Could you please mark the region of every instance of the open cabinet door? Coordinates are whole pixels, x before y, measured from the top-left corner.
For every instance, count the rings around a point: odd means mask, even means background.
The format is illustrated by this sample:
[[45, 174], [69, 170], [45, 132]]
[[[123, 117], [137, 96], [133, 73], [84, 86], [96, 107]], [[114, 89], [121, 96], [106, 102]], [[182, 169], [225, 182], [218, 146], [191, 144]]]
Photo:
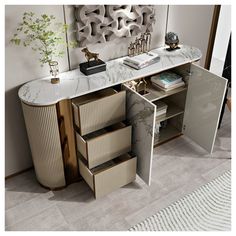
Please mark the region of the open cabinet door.
[[132, 150], [137, 156], [137, 173], [144, 182], [149, 185], [151, 184], [151, 179], [152, 159], [153, 153], [154, 135], [155, 121], [156, 109], [155, 105], [142, 96], [125, 85], [122, 85], [122, 90], [126, 90], [126, 98], [127, 116], [127, 120], [131, 123], [132, 127]]
[[209, 152], [212, 153], [216, 136], [220, 114], [223, 102], [227, 84], [227, 80], [212, 73], [207, 70], [200, 67], [192, 63], [191, 68], [191, 75], [189, 81], [185, 108], [183, 128], [183, 133], [201, 146]]

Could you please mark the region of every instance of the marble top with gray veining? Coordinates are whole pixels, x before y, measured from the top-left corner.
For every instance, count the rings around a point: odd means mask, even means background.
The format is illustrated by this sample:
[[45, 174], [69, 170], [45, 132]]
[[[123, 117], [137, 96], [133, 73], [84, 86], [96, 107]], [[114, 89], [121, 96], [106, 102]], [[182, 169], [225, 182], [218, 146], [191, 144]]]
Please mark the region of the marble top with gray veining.
[[107, 70], [99, 73], [87, 76], [81, 73], [79, 69], [74, 70], [62, 73], [59, 75], [60, 79], [60, 84], [51, 84], [49, 77], [31, 81], [23, 85], [19, 90], [18, 95], [23, 102], [30, 105], [41, 106], [54, 104], [64, 99], [70, 99], [92, 92], [125, 82], [157, 73], [180, 65], [193, 62], [199, 60], [202, 55], [200, 50], [194, 47], [183, 45], [181, 45], [181, 49], [174, 51], [168, 51], [163, 47], [152, 50], [154, 52], [158, 53], [160, 57], [160, 61], [143, 69], [137, 70], [123, 64], [123, 58], [112, 60], [107, 62]]

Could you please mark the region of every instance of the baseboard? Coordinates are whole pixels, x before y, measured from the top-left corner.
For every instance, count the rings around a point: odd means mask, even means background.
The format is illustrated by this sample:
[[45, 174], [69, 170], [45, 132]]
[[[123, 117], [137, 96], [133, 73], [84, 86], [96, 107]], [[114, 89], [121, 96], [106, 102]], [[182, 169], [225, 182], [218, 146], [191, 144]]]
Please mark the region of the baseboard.
[[23, 170], [7, 176], [5, 176], [5, 180], [9, 179], [10, 178], [14, 177], [28, 171], [33, 169], [33, 165], [32, 167], [27, 168]]

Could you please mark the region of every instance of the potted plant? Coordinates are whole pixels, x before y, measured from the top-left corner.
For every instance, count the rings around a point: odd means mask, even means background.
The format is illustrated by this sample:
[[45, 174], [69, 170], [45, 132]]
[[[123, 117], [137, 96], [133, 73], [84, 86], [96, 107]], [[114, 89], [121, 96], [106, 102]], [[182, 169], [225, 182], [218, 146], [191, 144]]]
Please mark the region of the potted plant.
[[20, 22], [16, 32], [10, 42], [16, 45], [22, 45], [26, 47], [32, 47], [30, 48], [40, 54], [39, 62], [40, 60], [41, 66], [48, 64], [50, 68], [50, 72], [53, 77], [51, 80], [51, 83], [57, 83], [60, 81], [57, 77], [59, 71], [58, 66], [58, 62], [54, 59], [59, 57], [63, 57], [64, 53], [66, 47], [74, 47], [78, 44], [75, 41], [67, 42], [64, 40], [64, 36], [67, 29], [69, 25], [55, 22], [55, 16], [43, 14], [38, 17], [32, 12], [25, 12], [22, 18], [22, 22]]

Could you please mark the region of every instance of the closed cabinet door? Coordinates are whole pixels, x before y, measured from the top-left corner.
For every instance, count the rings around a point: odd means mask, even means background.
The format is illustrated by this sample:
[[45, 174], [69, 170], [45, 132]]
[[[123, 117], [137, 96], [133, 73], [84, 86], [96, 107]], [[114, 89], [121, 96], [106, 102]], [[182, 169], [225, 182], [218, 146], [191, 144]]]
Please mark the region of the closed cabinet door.
[[191, 68], [191, 75], [189, 81], [188, 90], [186, 100], [184, 117], [183, 128], [183, 133], [209, 152], [212, 153], [213, 149], [218, 126], [220, 115], [225, 93], [227, 84], [227, 80], [214, 74], [203, 68], [192, 63]]
[[149, 185], [151, 184], [151, 180], [152, 160], [153, 154], [154, 134], [155, 122], [156, 108], [154, 104], [153, 104], [141, 95], [136, 92], [125, 85], [122, 85], [122, 89], [126, 91], [126, 107], [127, 119], [132, 126], [132, 150], [137, 157], [137, 173], [144, 182]]

